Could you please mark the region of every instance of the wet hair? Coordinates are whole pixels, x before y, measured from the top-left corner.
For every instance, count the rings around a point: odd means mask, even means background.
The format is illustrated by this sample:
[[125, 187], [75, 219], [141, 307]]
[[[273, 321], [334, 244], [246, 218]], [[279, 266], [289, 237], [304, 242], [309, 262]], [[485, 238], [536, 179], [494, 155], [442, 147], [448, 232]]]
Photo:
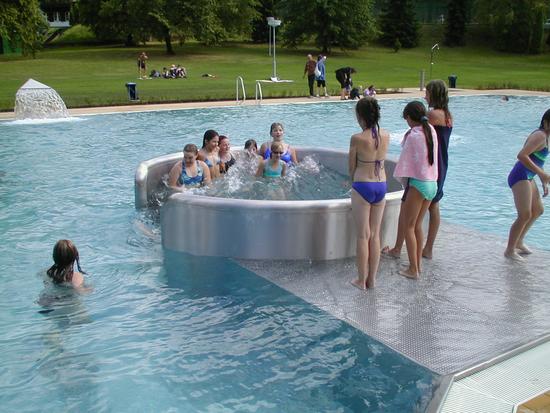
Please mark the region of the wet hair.
[[540, 124], [539, 129], [543, 130], [544, 128], [544, 123], [545, 121], [550, 123], [550, 109], [548, 109], [543, 115]]
[[227, 136], [223, 135], [219, 135], [219, 141], [221, 144], [221, 141], [228, 139], [229, 139]]
[[359, 118], [365, 122], [366, 129], [371, 129], [373, 136], [375, 140], [375, 146], [378, 147], [379, 139], [378, 140], [379, 134], [380, 107], [376, 99], [372, 97], [364, 97], [359, 100], [356, 105], [356, 113]]
[[284, 132], [284, 125], [283, 127], [282, 123], [275, 122], [271, 124], [270, 129], [270, 135], [276, 127], [280, 127]]
[[53, 249], [53, 255], [54, 264], [47, 270], [47, 274], [57, 285], [66, 282], [71, 282], [74, 271], [74, 263], [76, 262], [78, 271], [85, 274], [85, 272], [81, 269], [79, 261], [79, 254], [75, 245], [69, 240], [62, 239], [62, 240], [57, 241]]
[[280, 142], [273, 142], [271, 145], [271, 153], [270, 157], [272, 157], [273, 152], [276, 151], [284, 152], [284, 145]]
[[194, 153], [196, 156], [198, 153], [198, 149], [196, 145], [194, 144], [186, 144], [183, 150], [183, 152], [185, 152]]
[[424, 133], [428, 150], [428, 161], [431, 166], [434, 162], [434, 153], [433, 149], [434, 143], [432, 134], [427, 115], [426, 109], [423, 103], [419, 101], [413, 101], [408, 103], [405, 107], [403, 111], [403, 117], [405, 118], [408, 116], [412, 121], [420, 123], [422, 126]]
[[453, 118], [448, 108], [448, 103], [449, 99], [447, 86], [443, 80], [435, 79], [437, 80], [432, 80], [426, 85], [426, 89], [428, 93], [430, 102], [429, 101], [430, 106], [434, 109], [439, 109], [444, 111], [445, 115], [445, 120], [446, 122]]
[[256, 147], [254, 148], [258, 149], [257, 143], [254, 139], [250, 139], [246, 141], [244, 145], [244, 149], [249, 149], [251, 147]]
[[214, 137], [219, 136], [218, 132], [214, 130], [207, 130], [204, 134], [203, 139], [203, 143], [202, 148], [204, 148], [208, 142], [210, 142]]

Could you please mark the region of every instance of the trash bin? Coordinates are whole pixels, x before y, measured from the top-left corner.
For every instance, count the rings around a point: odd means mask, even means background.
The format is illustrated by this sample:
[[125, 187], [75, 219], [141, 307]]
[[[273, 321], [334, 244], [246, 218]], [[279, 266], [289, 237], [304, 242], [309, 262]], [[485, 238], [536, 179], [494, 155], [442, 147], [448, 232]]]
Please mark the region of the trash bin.
[[448, 78], [449, 83], [449, 87], [452, 88], [456, 88], [456, 85], [457, 75], [450, 75]]
[[134, 101], [139, 100], [136, 87], [136, 83], [128, 82], [130, 83], [126, 83], [127, 93], [128, 91], [128, 97], [130, 101]]

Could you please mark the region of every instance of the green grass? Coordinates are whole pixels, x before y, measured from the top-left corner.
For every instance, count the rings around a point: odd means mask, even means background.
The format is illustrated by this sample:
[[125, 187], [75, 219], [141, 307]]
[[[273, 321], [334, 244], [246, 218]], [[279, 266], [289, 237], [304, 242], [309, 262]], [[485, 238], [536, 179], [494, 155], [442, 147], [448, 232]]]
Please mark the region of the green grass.
[[[176, 56], [165, 55], [163, 44], [149, 44], [145, 47], [129, 48], [118, 46], [63, 46], [48, 48], [38, 53], [36, 59], [0, 55], [0, 110], [13, 110], [15, 92], [29, 77], [55, 88], [70, 107], [128, 104], [125, 82], [137, 82], [141, 103], [235, 99], [235, 78], [243, 75], [248, 98], [254, 97], [255, 79], [266, 79], [271, 75], [272, 61], [267, 52], [267, 45], [254, 45], [243, 43], [228, 43], [219, 47], [206, 48], [196, 43], [189, 43], [182, 46], [176, 46]], [[486, 89], [497, 88], [517, 88], [537, 90], [550, 90], [550, 53], [534, 56], [499, 53], [484, 45], [459, 48], [442, 48], [435, 53], [432, 77], [446, 79], [451, 73], [458, 76], [457, 87]], [[333, 70], [343, 66], [354, 66], [358, 71], [354, 78], [355, 85], [374, 84], [379, 88], [418, 87], [420, 70], [425, 70], [428, 79], [431, 44], [440, 40], [441, 26], [427, 27], [420, 46], [414, 49], [403, 49], [398, 52], [375, 45], [367, 46], [359, 50], [332, 53], [327, 60], [327, 83], [332, 95], [337, 93], [338, 87]], [[282, 78], [296, 81], [290, 84], [264, 85], [264, 97], [282, 97], [303, 96], [307, 95], [307, 81], [302, 78], [305, 55], [317, 50], [304, 46], [297, 49], [277, 48], [277, 74]], [[137, 80], [136, 58], [140, 50], [145, 50], [149, 56], [148, 71], [179, 62], [188, 69], [189, 79], [171, 79]], [[201, 78], [202, 73], [214, 74], [217, 78]]]

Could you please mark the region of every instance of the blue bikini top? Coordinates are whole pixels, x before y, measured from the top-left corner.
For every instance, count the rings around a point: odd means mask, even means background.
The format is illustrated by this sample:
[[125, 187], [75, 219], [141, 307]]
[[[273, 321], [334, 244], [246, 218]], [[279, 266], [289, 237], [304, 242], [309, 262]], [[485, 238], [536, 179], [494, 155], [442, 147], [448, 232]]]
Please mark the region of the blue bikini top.
[[[282, 154], [280, 159], [286, 163], [288, 163], [286, 164], [292, 163], [292, 159], [291, 154], [289, 149], [287, 147], [287, 150]], [[264, 160], [270, 159], [271, 153], [271, 149], [269, 148], [265, 150], [264, 156]]]
[[192, 186], [196, 186], [201, 184], [204, 178], [203, 174], [203, 170], [198, 161], [196, 162], [197, 174], [196, 176], [191, 177], [187, 174], [184, 161], [182, 161], [182, 171], [178, 181], [179, 185]]

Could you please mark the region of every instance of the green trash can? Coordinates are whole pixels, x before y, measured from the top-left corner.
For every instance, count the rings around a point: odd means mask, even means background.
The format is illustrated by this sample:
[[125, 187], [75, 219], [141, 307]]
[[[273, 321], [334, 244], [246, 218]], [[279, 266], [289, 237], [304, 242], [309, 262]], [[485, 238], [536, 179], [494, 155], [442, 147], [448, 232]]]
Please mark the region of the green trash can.
[[452, 88], [456, 88], [456, 85], [457, 75], [450, 75], [448, 78], [449, 83], [449, 87]]

